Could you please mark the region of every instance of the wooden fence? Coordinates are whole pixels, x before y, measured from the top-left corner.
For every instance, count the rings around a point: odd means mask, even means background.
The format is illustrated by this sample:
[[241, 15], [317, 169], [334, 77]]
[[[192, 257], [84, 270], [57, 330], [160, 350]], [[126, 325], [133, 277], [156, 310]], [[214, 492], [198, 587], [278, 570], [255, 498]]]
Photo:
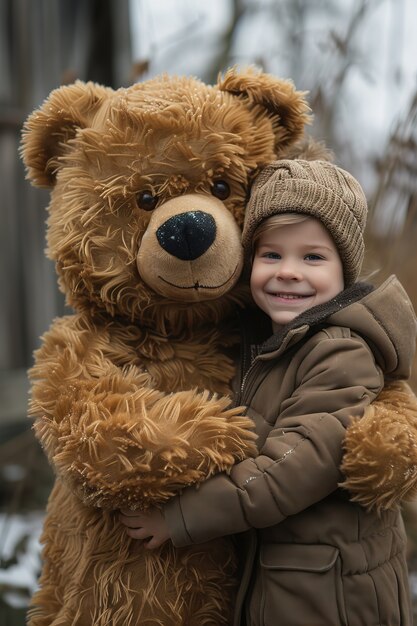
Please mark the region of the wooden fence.
[[48, 199], [47, 191], [33, 189], [25, 179], [24, 170], [18, 155], [18, 149], [22, 124], [29, 113], [40, 104], [53, 88], [76, 79], [92, 80], [116, 87], [131, 82], [131, 54], [128, 0], [0, 0], [0, 268], [0, 428], [9, 422], [25, 416], [27, 399], [26, 370], [31, 362], [33, 351], [39, 343], [39, 337], [49, 325], [52, 318], [64, 311], [63, 299], [57, 288], [54, 267], [44, 256], [45, 209]]

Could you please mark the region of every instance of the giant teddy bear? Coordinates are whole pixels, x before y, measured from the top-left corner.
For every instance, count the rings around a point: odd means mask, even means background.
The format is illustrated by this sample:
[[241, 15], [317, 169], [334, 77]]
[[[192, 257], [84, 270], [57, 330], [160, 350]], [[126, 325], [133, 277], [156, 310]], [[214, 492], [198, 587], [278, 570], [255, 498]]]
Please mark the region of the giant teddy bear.
[[[239, 339], [238, 309], [249, 305], [248, 289], [241, 275], [243, 261], [240, 234], [248, 188], [262, 165], [280, 156], [288, 156], [303, 135], [309, 112], [304, 95], [290, 83], [256, 71], [231, 69], [212, 87], [196, 79], [164, 76], [115, 91], [95, 84], [79, 82], [56, 89], [26, 123], [23, 138], [23, 158], [33, 184], [51, 188], [48, 227], [48, 253], [56, 264], [60, 286], [75, 314], [55, 320], [42, 342], [31, 371], [32, 387], [31, 407], [35, 431], [56, 473], [43, 533], [44, 563], [39, 590], [34, 596], [29, 620], [30, 626], [179, 625], [196, 626], [230, 624], [237, 581], [237, 561], [232, 539], [223, 539], [188, 549], [175, 549], [169, 542], [156, 551], [147, 551], [140, 542], [129, 539], [117, 520], [120, 507], [142, 508], [161, 503], [187, 485], [200, 482], [214, 472], [226, 471], [238, 460], [255, 453], [254, 436], [242, 409], [232, 407], [230, 399]], [[415, 403], [405, 387], [385, 390], [385, 396], [349, 433], [345, 459], [346, 483], [354, 497], [368, 506], [391, 505], [415, 488]]]

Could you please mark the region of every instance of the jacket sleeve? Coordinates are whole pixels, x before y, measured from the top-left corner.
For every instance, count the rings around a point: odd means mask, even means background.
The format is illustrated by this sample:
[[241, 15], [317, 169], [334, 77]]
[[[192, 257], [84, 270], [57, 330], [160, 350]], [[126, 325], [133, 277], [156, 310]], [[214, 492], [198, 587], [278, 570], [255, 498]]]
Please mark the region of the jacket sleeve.
[[186, 488], [180, 495], [170, 500], [163, 509], [174, 545], [180, 546], [203, 542], [221, 536], [241, 532], [250, 528], [262, 528], [271, 526], [321, 500], [335, 490], [342, 477], [339, 468], [342, 459], [345, 430], [353, 415], [362, 416], [365, 409], [383, 387], [383, 376], [365, 342], [360, 337], [341, 338], [323, 337], [312, 346], [298, 368], [293, 394], [281, 404], [277, 421], [260, 450], [259, 455], [236, 464], [228, 475], [224, 473], [212, 477], [198, 486]]

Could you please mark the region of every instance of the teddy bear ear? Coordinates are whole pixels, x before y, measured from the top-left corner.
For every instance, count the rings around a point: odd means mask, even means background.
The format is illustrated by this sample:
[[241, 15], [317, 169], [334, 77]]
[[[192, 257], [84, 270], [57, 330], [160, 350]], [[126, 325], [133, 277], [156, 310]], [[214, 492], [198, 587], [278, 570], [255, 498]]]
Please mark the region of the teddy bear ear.
[[264, 107], [269, 115], [273, 120], [273, 127], [276, 139], [275, 144], [277, 155], [282, 148], [293, 144], [303, 135], [305, 124], [311, 123], [311, 113], [306, 98], [307, 92], [296, 91], [292, 81], [278, 78], [251, 67], [244, 71], [239, 71], [235, 68], [229, 69], [224, 76], [219, 77], [217, 85], [219, 89], [247, 99], [249, 107], [256, 104]]
[[109, 88], [103, 87], [92, 82], [86, 83], [77, 80], [74, 84], [60, 87], [52, 91], [41, 107], [29, 115], [23, 127], [21, 146], [21, 154], [27, 170], [27, 176], [35, 186], [44, 187], [52, 187], [55, 182], [56, 173], [59, 168], [59, 156], [65, 152], [65, 145], [76, 134], [77, 129], [87, 127], [103, 101], [114, 91]]

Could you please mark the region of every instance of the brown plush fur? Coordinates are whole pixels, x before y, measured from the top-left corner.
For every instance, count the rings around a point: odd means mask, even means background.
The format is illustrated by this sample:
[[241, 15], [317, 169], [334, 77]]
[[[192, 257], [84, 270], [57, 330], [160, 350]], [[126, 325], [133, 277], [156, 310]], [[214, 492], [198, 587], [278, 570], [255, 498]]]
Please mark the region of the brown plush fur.
[[[302, 137], [309, 111], [303, 95], [288, 82], [257, 72], [231, 70], [213, 87], [194, 79], [164, 76], [118, 91], [83, 82], [57, 89], [26, 122], [23, 139], [23, 157], [33, 184], [52, 188], [48, 225], [48, 254], [56, 263], [60, 285], [75, 314], [56, 320], [45, 335], [30, 376], [32, 380], [31, 413], [35, 419], [35, 431], [58, 476], [50, 498], [43, 536], [45, 565], [29, 618], [30, 626], [179, 625], [196, 626], [229, 624], [236, 587], [236, 557], [231, 540], [225, 539], [178, 551], [168, 544], [156, 552], [147, 552], [138, 541], [130, 541], [118, 523], [117, 512], [120, 507], [141, 508], [161, 504], [185, 486], [198, 483], [217, 471], [228, 471], [236, 461], [255, 453], [251, 425], [240, 410], [230, 408], [231, 384], [239, 341], [237, 310], [248, 303], [248, 289], [240, 275], [243, 260], [240, 235], [246, 197], [258, 169], [278, 156], [292, 155], [295, 142]], [[190, 219], [179, 256], [171, 252], [178, 231], [161, 235], [172, 219], [178, 229], [184, 214]], [[364, 469], [365, 478], [346, 483], [358, 494], [376, 492]], [[207, 241], [199, 223], [203, 215], [212, 226], [213, 240]], [[214, 197], [219, 179], [229, 184], [230, 196]], [[143, 205], [143, 192], [154, 195], [155, 206]], [[348, 443], [356, 460], [362, 456], [361, 446]], [[320, 147], [309, 148], [309, 154], [325, 154]], [[354, 458], [346, 470], [355, 478]]]
[[417, 427], [416, 398], [406, 383], [398, 382], [386, 386], [362, 419], [354, 421], [348, 430], [345, 441], [345, 453], [341, 469], [347, 477], [341, 485], [351, 493], [351, 498], [366, 507], [381, 510], [390, 508], [403, 499], [409, 500], [417, 496]]

